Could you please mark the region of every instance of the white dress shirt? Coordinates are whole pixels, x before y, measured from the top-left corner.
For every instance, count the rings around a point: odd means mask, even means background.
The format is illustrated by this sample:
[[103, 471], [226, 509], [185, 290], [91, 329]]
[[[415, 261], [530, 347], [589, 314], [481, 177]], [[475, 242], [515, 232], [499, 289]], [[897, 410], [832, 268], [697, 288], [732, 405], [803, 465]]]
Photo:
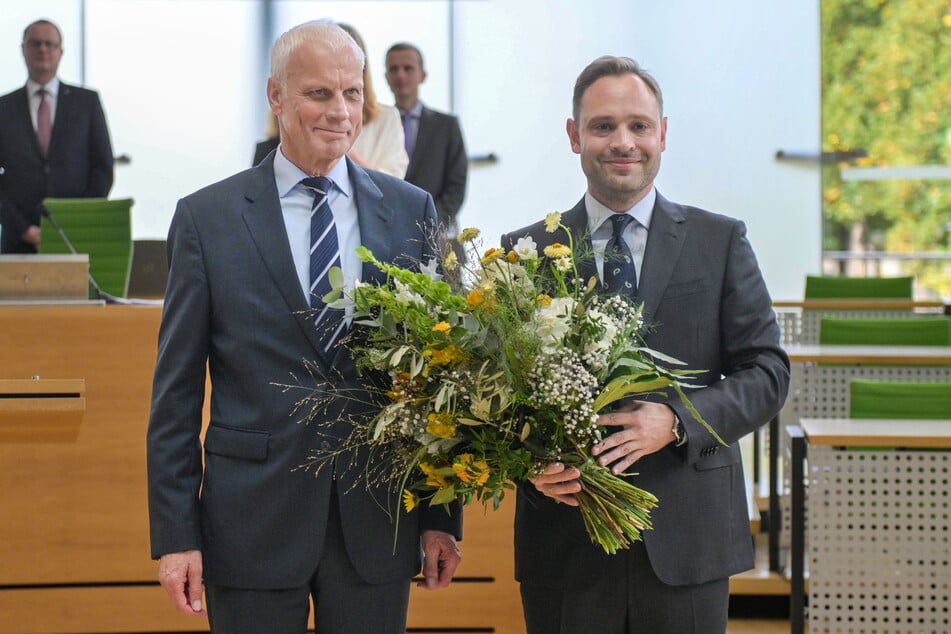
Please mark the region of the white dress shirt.
[[[309, 176], [285, 157], [280, 146], [274, 158], [274, 173], [286, 231], [293, 259], [303, 294], [309, 305], [310, 295], [310, 219], [314, 198], [313, 190], [300, 185], [300, 181]], [[351, 290], [360, 278], [363, 266], [356, 253], [360, 240], [358, 214], [346, 160], [342, 157], [326, 176], [333, 181], [334, 186], [329, 193], [329, 202], [337, 232], [345, 290]]]
[[51, 124], [55, 122], [58, 92], [60, 83], [58, 77], [54, 77], [51, 81], [44, 86], [28, 78], [26, 88], [29, 99], [29, 107], [31, 119], [34, 129], [37, 130], [37, 116], [39, 107], [41, 100], [40, 89], [45, 89], [47, 93], [47, 99], [50, 111], [50, 120]]
[[[629, 223], [621, 236], [631, 250], [631, 254], [639, 281], [641, 277], [641, 271], [646, 243], [656, 197], [656, 190], [652, 186], [650, 191], [630, 209], [624, 212], [634, 218], [634, 222]], [[609, 219], [618, 212], [609, 209], [594, 198], [590, 193], [586, 192], [585, 196], [588, 224], [588, 231], [591, 237], [599, 279], [603, 279], [603, 270], [604, 254], [607, 243], [613, 235], [613, 224]]]

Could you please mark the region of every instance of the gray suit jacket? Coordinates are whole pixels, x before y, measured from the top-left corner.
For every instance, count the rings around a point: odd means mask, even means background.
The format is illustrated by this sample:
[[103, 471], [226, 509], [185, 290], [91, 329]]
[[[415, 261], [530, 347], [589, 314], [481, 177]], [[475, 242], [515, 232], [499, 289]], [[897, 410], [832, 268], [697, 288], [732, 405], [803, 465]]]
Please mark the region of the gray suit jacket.
[[455, 116], [432, 110], [424, 106], [421, 113], [415, 146], [404, 179], [428, 192], [433, 196], [439, 222], [446, 226], [453, 226], [465, 199], [468, 171], [468, 158], [459, 122]]
[[[653, 568], [660, 579], [670, 585], [696, 584], [723, 578], [754, 566], [744, 480], [738, 440], [758, 428], [779, 411], [788, 390], [789, 360], [779, 345], [779, 331], [769, 296], [741, 221], [671, 202], [658, 194], [638, 282], [638, 299], [644, 303], [646, 323], [655, 325], [645, 338], [648, 346], [686, 362], [688, 368], [705, 370], [698, 381], [707, 387], [687, 393], [695, 407], [730, 446], [720, 446], [673, 395], [666, 401], [681, 417], [690, 440], [680, 449], [671, 445], [638, 461], [631, 469], [639, 473], [633, 482], [659, 497], [659, 505], [652, 514], [654, 530], [645, 532], [644, 541]], [[519, 487], [516, 518], [516, 573], [519, 580], [541, 586], [563, 588], [584, 586], [601, 570], [606, 554], [588, 541], [578, 509], [557, 504], [528, 485]], [[556, 241], [567, 243], [562, 231], [547, 235], [542, 222], [503, 236], [503, 245], [508, 247], [524, 235], [531, 235], [540, 248]], [[589, 240], [584, 199], [561, 219], [577, 240]], [[585, 277], [596, 274], [594, 261], [588, 261], [581, 274]]]
[[42, 155], [30, 115], [26, 86], [0, 97], [0, 219], [3, 229], [1, 250], [5, 253], [34, 253], [36, 248], [18, 239], [30, 225], [40, 225], [39, 204], [47, 197], [70, 198], [107, 197], [113, 183], [113, 153], [105, 118], [98, 94], [93, 91], [61, 83], [57, 99], [56, 114], [51, 133], [50, 147], [46, 156]]
[[[353, 485], [366, 463], [366, 456], [356, 456], [351, 465], [345, 456], [315, 478], [313, 472], [299, 468], [314, 449], [334, 447], [351, 429], [341, 415], [362, 407], [339, 398], [318, 427], [300, 422], [304, 413], [294, 410], [303, 393], [285, 392], [274, 384], [290, 382], [292, 373], [305, 379], [304, 361], [317, 362], [323, 372], [334, 373], [340, 389], [355, 389], [358, 401], [365, 395], [348, 352], [340, 345], [323, 359], [307, 302], [294, 268], [275, 183], [272, 155], [255, 167], [179, 200], [168, 238], [169, 278], [160, 333], [147, 442], [152, 555], [199, 548], [203, 553], [206, 580], [238, 588], [285, 588], [305, 583], [320, 560], [332, 487], [337, 487], [347, 549], [357, 571], [370, 584], [411, 578], [420, 568], [419, 532], [429, 528], [460, 534], [461, 516], [449, 517], [442, 508], [405, 514], [395, 496]], [[430, 239], [436, 220], [430, 195], [398, 179], [350, 164], [362, 242], [381, 260], [408, 266], [431, 257]], [[211, 379], [210, 422], [202, 444], [201, 437], [206, 365]], [[367, 265], [362, 280], [380, 280], [379, 272]], [[394, 520], [400, 513], [399, 536], [394, 544]]]

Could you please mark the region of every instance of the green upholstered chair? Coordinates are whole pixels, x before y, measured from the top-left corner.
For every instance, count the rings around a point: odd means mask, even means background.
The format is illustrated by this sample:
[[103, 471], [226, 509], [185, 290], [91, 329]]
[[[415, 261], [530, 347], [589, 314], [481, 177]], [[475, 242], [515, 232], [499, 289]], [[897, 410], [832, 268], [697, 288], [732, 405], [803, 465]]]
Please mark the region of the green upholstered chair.
[[951, 345], [951, 318], [945, 315], [934, 315], [906, 318], [852, 318], [824, 316], [820, 320], [819, 343], [823, 345], [882, 345], [905, 346], [944, 346]]
[[913, 277], [861, 278], [826, 276], [807, 276], [804, 295], [805, 300], [826, 299], [898, 299], [911, 300], [913, 296]]
[[[49, 198], [44, 201], [45, 206], [77, 252], [89, 254], [91, 276], [103, 292], [116, 297], [126, 297], [132, 260], [131, 213], [132, 199], [119, 199], [111, 200], [99, 198], [73, 199], [61, 199]], [[41, 253], [70, 253], [69, 248], [47, 218], [42, 218], [42, 230]]]
[[854, 379], [850, 384], [850, 417], [855, 418], [882, 419], [951, 419], [951, 382], [919, 382], [885, 381]]

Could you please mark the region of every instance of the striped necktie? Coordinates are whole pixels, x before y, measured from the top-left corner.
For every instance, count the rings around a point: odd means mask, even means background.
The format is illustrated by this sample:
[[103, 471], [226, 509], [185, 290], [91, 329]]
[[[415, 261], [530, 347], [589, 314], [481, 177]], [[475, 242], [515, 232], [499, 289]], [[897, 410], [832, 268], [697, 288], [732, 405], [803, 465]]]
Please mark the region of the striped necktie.
[[620, 293], [634, 296], [637, 288], [637, 274], [630, 249], [623, 237], [624, 229], [635, 219], [626, 213], [615, 213], [610, 217], [613, 224], [613, 231], [611, 239], [606, 243], [604, 259], [603, 289], [609, 292]]
[[341, 267], [341, 262], [337, 232], [329, 202], [329, 194], [333, 184], [329, 178], [319, 176], [302, 179], [301, 184], [315, 192], [311, 215], [310, 263], [310, 305], [313, 310], [322, 352], [328, 352], [344, 327], [343, 310], [328, 308], [322, 297], [332, 290], [328, 272], [334, 267]]

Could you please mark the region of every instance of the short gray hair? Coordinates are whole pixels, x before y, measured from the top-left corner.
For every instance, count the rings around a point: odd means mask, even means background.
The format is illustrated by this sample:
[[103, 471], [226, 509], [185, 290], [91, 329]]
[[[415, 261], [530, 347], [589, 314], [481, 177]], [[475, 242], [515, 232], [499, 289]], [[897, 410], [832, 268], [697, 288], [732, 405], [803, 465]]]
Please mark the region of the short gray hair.
[[296, 26], [283, 33], [275, 42], [271, 49], [270, 56], [270, 74], [272, 79], [281, 86], [285, 85], [287, 64], [290, 57], [301, 45], [311, 42], [320, 42], [337, 52], [349, 47], [360, 60], [361, 65], [365, 64], [365, 55], [353, 38], [344, 30], [331, 20], [327, 19], [321, 19], [304, 23]]

